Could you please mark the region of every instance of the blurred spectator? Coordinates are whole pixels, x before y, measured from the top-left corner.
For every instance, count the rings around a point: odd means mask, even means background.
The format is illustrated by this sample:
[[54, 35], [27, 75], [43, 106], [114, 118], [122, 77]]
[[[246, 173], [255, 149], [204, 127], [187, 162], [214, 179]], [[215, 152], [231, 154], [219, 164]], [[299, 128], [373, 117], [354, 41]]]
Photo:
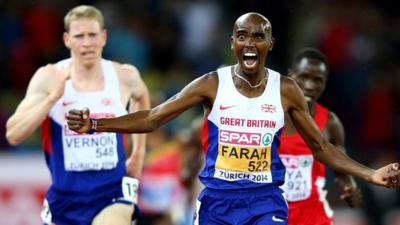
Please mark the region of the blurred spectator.
[[202, 157], [200, 136], [203, 119], [204, 118], [200, 117], [193, 120], [189, 129], [182, 131], [170, 141], [166, 139], [162, 129], [149, 134], [149, 140], [154, 140], [157, 145], [150, 148], [147, 153], [139, 190], [139, 204], [142, 211], [143, 217], [139, 219], [138, 225], [170, 225], [174, 224], [181, 225], [188, 225], [192, 223], [194, 212], [196, 196], [199, 192], [200, 185], [197, 178], [197, 175], [202, 165]]

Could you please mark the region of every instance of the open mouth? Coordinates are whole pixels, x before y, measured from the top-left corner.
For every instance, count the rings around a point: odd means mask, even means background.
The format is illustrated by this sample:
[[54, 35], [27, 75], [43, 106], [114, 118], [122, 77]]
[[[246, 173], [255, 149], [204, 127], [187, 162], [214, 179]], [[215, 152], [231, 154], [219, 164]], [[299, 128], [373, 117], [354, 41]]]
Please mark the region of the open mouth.
[[85, 51], [87, 52], [83, 52], [82, 55], [83, 56], [92, 56], [96, 53], [93, 51]]
[[258, 57], [259, 56], [255, 53], [244, 53], [243, 57], [243, 61], [245, 65], [250, 67], [255, 65], [257, 61]]

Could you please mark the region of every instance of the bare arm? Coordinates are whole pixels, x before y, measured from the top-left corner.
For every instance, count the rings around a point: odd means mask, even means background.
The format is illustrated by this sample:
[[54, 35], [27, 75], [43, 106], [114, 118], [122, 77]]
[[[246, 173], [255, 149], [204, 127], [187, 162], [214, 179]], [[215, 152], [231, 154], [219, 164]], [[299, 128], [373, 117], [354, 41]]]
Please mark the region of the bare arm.
[[56, 69], [54, 65], [47, 65], [47, 66], [39, 68], [30, 81], [26, 94], [23, 100], [21, 101], [13, 115], [9, 118], [6, 124], [6, 136], [8, 141], [11, 145], [15, 145], [19, 144], [31, 135], [40, 125], [45, 118], [53, 104], [62, 96], [64, 89], [65, 81], [69, 75], [67, 71], [61, 71]]
[[[355, 207], [361, 204], [362, 195], [360, 190], [358, 188], [353, 176], [339, 172], [335, 172], [336, 177], [335, 181], [340, 187], [342, 191], [341, 198], [351, 207]], [[329, 140], [333, 145], [346, 154], [345, 141], [345, 132], [342, 124], [339, 118], [332, 112], [330, 112], [329, 117], [328, 124], [326, 128], [326, 132], [328, 133]]]
[[[212, 100], [215, 96], [218, 79], [215, 74], [207, 74], [196, 79], [186, 86], [177, 94], [165, 102], [149, 110], [143, 110], [120, 117], [107, 119], [99, 119], [98, 122], [96, 131], [109, 132], [132, 133], [144, 133], [151, 132], [179, 115], [186, 110], [199, 103], [205, 103], [212, 102]], [[88, 132], [89, 128], [91, 125], [87, 117], [87, 113], [83, 110], [71, 110], [67, 116], [68, 125], [71, 130], [81, 133]]]
[[[129, 102], [129, 112], [134, 112], [140, 110], [146, 110], [150, 109], [150, 99], [147, 87], [144, 83], [142, 79], [138, 70], [134, 67], [130, 65], [123, 65], [117, 64], [116, 66], [118, 71], [120, 75], [120, 81], [125, 85], [130, 97]], [[127, 173], [128, 176], [132, 176], [138, 178], [140, 178], [142, 171], [143, 163], [145, 154], [146, 142], [146, 134], [132, 134], [132, 139], [133, 143], [131, 153], [126, 161]]]
[[363, 165], [355, 161], [350, 158], [327, 140], [323, 136], [309, 114], [304, 97], [301, 90], [298, 86], [292, 79], [283, 76], [281, 91], [283, 104], [286, 111], [289, 115], [299, 133], [303, 138], [312, 151], [315, 158], [325, 164], [329, 166], [335, 171], [352, 175], [374, 184], [390, 187], [395, 187], [399, 186], [397, 180], [400, 180], [400, 172], [398, 169], [398, 164], [391, 164], [378, 170], [374, 170]]

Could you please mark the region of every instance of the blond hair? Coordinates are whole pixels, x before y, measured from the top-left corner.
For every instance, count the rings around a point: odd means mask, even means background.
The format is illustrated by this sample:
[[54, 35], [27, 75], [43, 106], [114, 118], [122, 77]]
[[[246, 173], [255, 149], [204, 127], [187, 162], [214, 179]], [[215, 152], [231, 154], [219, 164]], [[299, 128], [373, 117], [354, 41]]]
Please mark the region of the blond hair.
[[64, 27], [67, 32], [69, 31], [70, 25], [72, 21], [77, 20], [82, 18], [86, 18], [93, 19], [97, 20], [99, 24], [101, 29], [104, 29], [104, 18], [101, 12], [95, 7], [87, 5], [81, 5], [71, 9], [66, 15], [64, 18]]

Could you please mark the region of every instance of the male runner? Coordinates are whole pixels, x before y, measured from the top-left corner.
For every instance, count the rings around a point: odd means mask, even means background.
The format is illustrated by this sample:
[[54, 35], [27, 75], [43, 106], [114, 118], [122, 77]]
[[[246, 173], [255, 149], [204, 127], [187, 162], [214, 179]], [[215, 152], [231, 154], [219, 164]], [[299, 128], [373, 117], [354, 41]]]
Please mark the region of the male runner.
[[285, 168], [280, 159], [277, 150], [284, 122], [284, 114], [290, 116], [294, 124], [312, 150], [315, 158], [330, 166], [336, 171], [351, 174], [371, 183], [389, 187], [397, 187], [400, 174], [397, 162], [375, 170], [367, 167], [352, 160], [325, 139], [309, 114], [307, 105], [301, 90], [294, 80], [283, 76], [274, 71], [264, 67], [268, 52], [272, 50], [274, 41], [270, 22], [263, 16], [257, 13], [248, 13], [239, 17], [234, 24], [231, 46], [237, 59], [237, 64], [221, 68], [195, 79], [180, 92], [165, 102], [150, 110], [144, 110], [116, 118], [102, 119], [90, 118], [88, 109], [69, 111], [67, 116], [69, 129], [82, 133], [103, 132], [142, 133], [151, 132], [179, 115], [189, 108], [202, 103], [204, 110], [205, 121], [202, 132], [202, 143], [205, 156], [205, 164], [199, 176], [205, 188], [200, 195], [194, 224], [263, 224], [274, 225], [287, 224], [287, 206], [280, 185], [284, 184]]
[[140, 176], [145, 146], [145, 135], [133, 135], [134, 142], [131, 156], [125, 161], [122, 134], [98, 132], [91, 135], [75, 133], [68, 129], [65, 117], [69, 110], [76, 107], [89, 106], [92, 110], [90, 117], [97, 118], [109, 118], [121, 116], [127, 113], [126, 106], [130, 101], [130, 111], [149, 108], [149, 98], [147, 89], [141, 78], [137, 69], [131, 65], [125, 65], [102, 59], [102, 50], [106, 43], [107, 34], [104, 28], [104, 20], [101, 12], [94, 7], [83, 5], [71, 9], [64, 18], [65, 30], [63, 38], [66, 46], [70, 51], [70, 58], [39, 68], [30, 81], [26, 95], [14, 113], [7, 122], [7, 139], [13, 146], [21, 143], [41, 125], [42, 129], [42, 141], [47, 164], [51, 174], [52, 184], [47, 193], [42, 214], [44, 224], [70, 225], [131, 224], [138, 181], [131, 176]]
[[[326, 199], [327, 191], [323, 189], [325, 185], [325, 165], [315, 160], [312, 151], [307, 145], [297, 131], [290, 117], [285, 117], [285, 128], [281, 137], [281, 144], [278, 151], [286, 170], [285, 184], [282, 186], [289, 204], [289, 224], [294, 225], [329, 225], [333, 223], [332, 217], [333, 213]], [[292, 67], [289, 71], [289, 77], [293, 78], [303, 90], [308, 106], [310, 114], [325, 138], [339, 149], [345, 152], [345, 134], [342, 123], [334, 113], [317, 103], [318, 100], [325, 88], [328, 76], [328, 63], [324, 54], [315, 49], [307, 48], [299, 51], [296, 55], [293, 62]], [[356, 184], [352, 176], [342, 174], [338, 174], [336, 179], [342, 190], [342, 197], [350, 207], [354, 207], [360, 204], [361, 198], [361, 193]]]

